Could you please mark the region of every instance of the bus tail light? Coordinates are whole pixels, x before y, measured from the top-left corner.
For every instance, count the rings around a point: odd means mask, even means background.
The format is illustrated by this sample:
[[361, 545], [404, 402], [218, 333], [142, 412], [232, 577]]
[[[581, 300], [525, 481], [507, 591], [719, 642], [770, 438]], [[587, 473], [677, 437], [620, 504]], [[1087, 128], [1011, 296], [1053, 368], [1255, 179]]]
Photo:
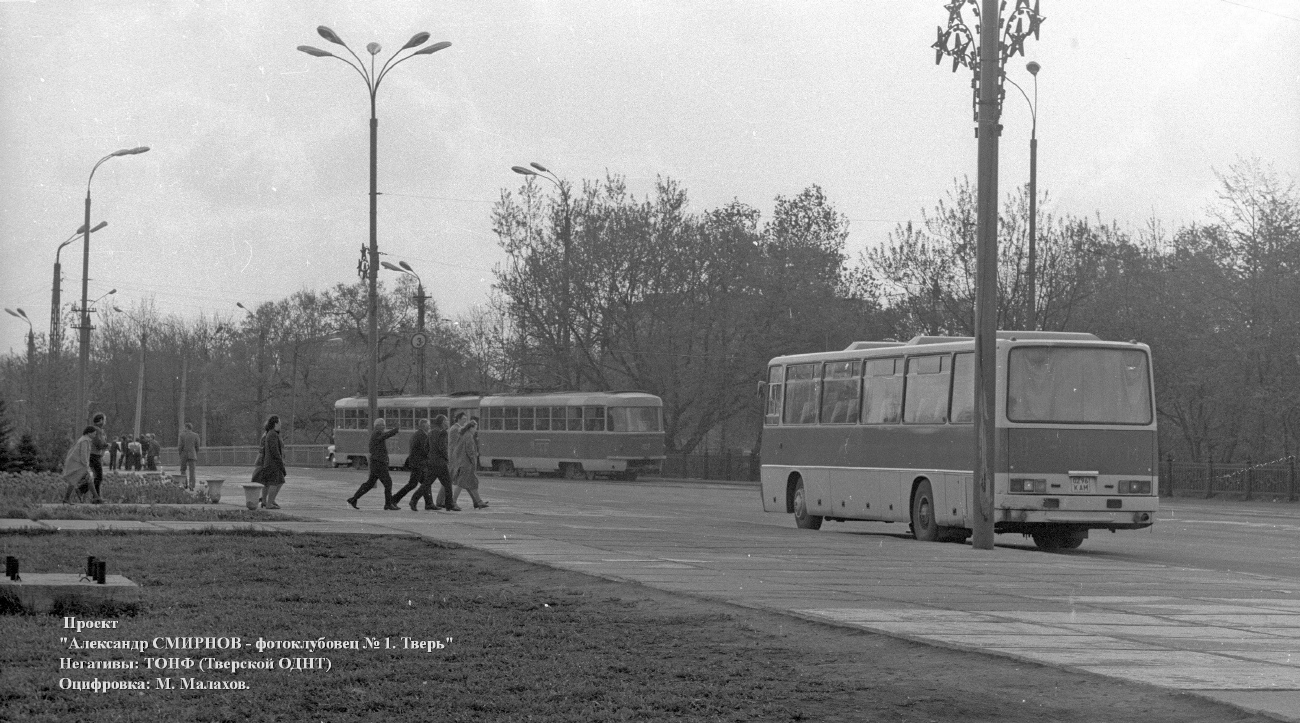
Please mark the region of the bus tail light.
[[1047, 490], [1047, 479], [1015, 478], [1010, 479], [1009, 493], [1034, 494], [1045, 494]]
[[1152, 488], [1152, 482], [1149, 480], [1119, 480], [1118, 487], [1119, 494], [1140, 495], [1147, 495], [1151, 494]]

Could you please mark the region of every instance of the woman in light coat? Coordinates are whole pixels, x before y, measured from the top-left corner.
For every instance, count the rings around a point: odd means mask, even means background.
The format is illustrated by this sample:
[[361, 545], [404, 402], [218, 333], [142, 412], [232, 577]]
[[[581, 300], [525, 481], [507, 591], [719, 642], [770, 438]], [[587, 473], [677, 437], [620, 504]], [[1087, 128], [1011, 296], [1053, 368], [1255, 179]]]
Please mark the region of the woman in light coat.
[[488, 503], [482, 500], [478, 493], [477, 462], [478, 458], [477, 431], [477, 420], [471, 419], [461, 430], [456, 442], [455, 448], [451, 456], [456, 469], [453, 473], [453, 482], [455, 486], [468, 492], [473, 500], [475, 509], [488, 508]]
[[[84, 483], [89, 483], [87, 487], [93, 487], [93, 474], [90, 464], [90, 459], [94, 442], [93, 438], [100, 431], [94, 426], [88, 426], [84, 430], [82, 435], [73, 445], [67, 454], [63, 465], [62, 478], [67, 486], [63, 500], [65, 504], [69, 503], [72, 493]], [[95, 502], [99, 504], [102, 500], [96, 495]]]

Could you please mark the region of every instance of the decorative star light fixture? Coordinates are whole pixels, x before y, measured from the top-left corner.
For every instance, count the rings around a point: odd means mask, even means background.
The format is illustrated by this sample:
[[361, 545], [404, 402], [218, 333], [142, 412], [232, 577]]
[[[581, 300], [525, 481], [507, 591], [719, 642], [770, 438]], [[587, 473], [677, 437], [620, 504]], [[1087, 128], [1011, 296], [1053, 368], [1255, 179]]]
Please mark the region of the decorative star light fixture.
[[[936, 64], [941, 63], [944, 55], [952, 56], [954, 73], [961, 64], [973, 70], [973, 105], [978, 119], [979, 78], [981, 61], [978, 40], [980, 29], [980, 0], [952, 0], [944, 7], [949, 13], [947, 27], [938, 26], [936, 42], [931, 46], [936, 52]], [[1039, 12], [1039, 0], [1034, 0], [1032, 7], [1029, 0], [1016, 0], [1015, 7], [1002, 25], [1002, 34], [999, 41], [998, 108], [1000, 113], [1005, 91], [1003, 84], [1005, 62], [1018, 54], [1024, 56], [1024, 42], [1031, 35], [1038, 40], [1041, 24], [1045, 19]], [[973, 22], [968, 23], [963, 11], [969, 8]], [[1007, 2], [1003, 0], [1000, 9], [1005, 10]]]

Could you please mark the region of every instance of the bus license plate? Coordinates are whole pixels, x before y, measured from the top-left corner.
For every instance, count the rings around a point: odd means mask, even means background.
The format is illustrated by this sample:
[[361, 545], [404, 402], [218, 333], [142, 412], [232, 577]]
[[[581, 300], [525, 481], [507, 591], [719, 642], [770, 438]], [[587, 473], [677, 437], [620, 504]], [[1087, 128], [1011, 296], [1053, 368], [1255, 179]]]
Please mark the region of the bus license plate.
[[1071, 476], [1072, 492], [1077, 493], [1089, 493], [1093, 491], [1094, 483], [1096, 478], [1089, 476]]

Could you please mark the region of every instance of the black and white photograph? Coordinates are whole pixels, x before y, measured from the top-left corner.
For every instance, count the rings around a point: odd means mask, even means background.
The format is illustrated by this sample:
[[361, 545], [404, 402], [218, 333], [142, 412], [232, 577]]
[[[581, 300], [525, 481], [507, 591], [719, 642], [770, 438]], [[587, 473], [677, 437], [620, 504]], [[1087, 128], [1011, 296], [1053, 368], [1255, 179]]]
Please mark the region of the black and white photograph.
[[1300, 0], [718, 0], [372, 0], [0, 0], [0, 588], [0, 720], [29, 722], [711, 721], [1248, 723], [1300, 718]]

